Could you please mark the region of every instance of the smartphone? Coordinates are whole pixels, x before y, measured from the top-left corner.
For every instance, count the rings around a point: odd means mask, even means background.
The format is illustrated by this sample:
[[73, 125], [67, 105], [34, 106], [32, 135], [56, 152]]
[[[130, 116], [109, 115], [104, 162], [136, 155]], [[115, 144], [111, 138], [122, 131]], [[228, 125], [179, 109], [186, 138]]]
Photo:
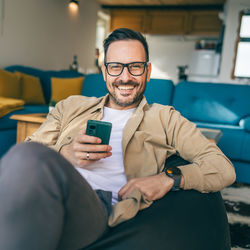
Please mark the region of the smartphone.
[[102, 140], [101, 144], [108, 145], [109, 145], [110, 136], [112, 127], [112, 123], [108, 122], [101, 121], [95, 120], [88, 120], [87, 123], [86, 134], [88, 135], [97, 137], [101, 139]]

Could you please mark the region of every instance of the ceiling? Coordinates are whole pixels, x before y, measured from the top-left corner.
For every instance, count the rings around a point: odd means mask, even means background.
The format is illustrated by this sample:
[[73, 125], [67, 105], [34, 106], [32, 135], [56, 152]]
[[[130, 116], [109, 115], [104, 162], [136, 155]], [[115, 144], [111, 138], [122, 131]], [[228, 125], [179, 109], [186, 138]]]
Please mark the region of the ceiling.
[[111, 7], [114, 6], [125, 6], [123, 7], [130, 6], [140, 7], [147, 6], [176, 6], [183, 5], [181, 6], [190, 5], [222, 5], [224, 4], [226, 0], [96, 0], [103, 6]]

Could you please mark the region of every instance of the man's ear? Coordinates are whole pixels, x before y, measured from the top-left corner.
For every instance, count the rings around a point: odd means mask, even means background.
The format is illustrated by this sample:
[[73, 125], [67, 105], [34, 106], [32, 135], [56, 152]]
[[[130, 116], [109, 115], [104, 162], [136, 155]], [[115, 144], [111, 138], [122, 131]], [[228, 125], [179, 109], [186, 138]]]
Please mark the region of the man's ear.
[[104, 64], [103, 63], [101, 68], [104, 80], [106, 83], [106, 68]]
[[146, 78], [147, 82], [149, 82], [151, 75], [152, 66], [150, 62], [148, 62], [147, 67], [147, 80]]

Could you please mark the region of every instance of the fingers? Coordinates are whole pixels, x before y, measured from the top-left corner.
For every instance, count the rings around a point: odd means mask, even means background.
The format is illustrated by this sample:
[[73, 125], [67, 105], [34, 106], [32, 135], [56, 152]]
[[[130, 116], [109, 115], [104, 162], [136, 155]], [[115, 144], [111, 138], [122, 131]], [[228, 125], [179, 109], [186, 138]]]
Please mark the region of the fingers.
[[89, 144], [85, 144], [77, 142], [73, 145], [73, 147], [74, 151], [83, 152], [110, 152], [112, 149], [112, 147], [108, 145]]
[[97, 137], [91, 136], [85, 134], [85, 129], [82, 129], [76, 136], [72, 144], [74, 151], [85, 152], [108, 152], [112, 150], [112, 147], [108, 145], [99, 144], [101, 143], [101, 139]]
[[167, 192], [169, 192], [173, 184], [173, 179], [170, 178], [165, 175], [165, 173], [160, 173], [160, 174], [152, 176], [147, 177], [137, 178], [131, 180], [125, 185], [121, 188], [117, 196], [121, 199], [126, 199], [132, 191], [138, 189], [143, 196], [152, 201], [155, 200], [162, 198]]
[[78, 133], [72, 142], [71, 146], [75, 161], [77, 166], [80, 167], [84, 167], [94, 162], [104, 158], [110, 157], [113, 154], [111, 153], [112, 147], [108, 145], [99, 144], [101, 143], [101, 139], [93, 136], [86, 135], [85, 132], [86, 127]]
[[151, 201], [158, 199], [158, 197], [157, 193], [154, 192], [157, 191], [153, 189], [153, 190], [148, 189], [139, 183], [135, 182], [136, 183], [128, 183], [119, 191], [118, 196], [120, 200], [122, 200], [127, 199], [130, 193], [135, 190], [138, 189], [142, 195], [146, 198]]
[[92, 152], [76, 152], [75, 154], [77, 158], [78, 159], [82, 161], [82, 160], [93, 161], [100, 160], [100, 159], [109, 157], [113, 154], [110, 152], [100, 152], [96, 153]]
[[75, 137], [71, 143], [63, 146], [60, 151], [61, 154], [72, 163], [72, 165], [80, 167], [83, 167], [88, 165], [103, 158], [109, 157], [113, 154], [111, 153], [112, 147], [108, 145], [104, 145], [100, 144], [102, 139], [92, 136], [85, 135], [86, 125], [85, 128], [80, 131]]
[[75, 141], [79, 143], [84, 143], [95, 144], [99, 144], [101, 143], [101, 139], [97, 137], [86, 135], [84, 130], [82, 130], [82, 132], [81, 130], [75, 138]]
[[129, 194], [134, 190], [138, 188], [139, 188], [139, 186], [136, 180], [137, 179], [133, 179], [131, 180], [126, 184], [122, 187], [118, 193], [118, 196], [120, 200], [122, 200], [126, 199]]
[[119, 191], [118, 196], [120, 199], [121, 200], [127, 199], [130, 193], [137, 189], [139, 190], [142, 195], [146, 198], [151, 201], [157, 199], [157, 194], [155, 189], [150, 189], [145, 186], [144, 185], [141, 181], [133, 181], [137, 179], [135, 179], [130, 181]]
[[108, 157], [109, 157], [113, 154], [110, 152], [97, 153], [81, 152], [82, 153], [76, 152], [75, 155], [76, 162], [75, 166], [82, 168], [83, 168], [101, 159]]

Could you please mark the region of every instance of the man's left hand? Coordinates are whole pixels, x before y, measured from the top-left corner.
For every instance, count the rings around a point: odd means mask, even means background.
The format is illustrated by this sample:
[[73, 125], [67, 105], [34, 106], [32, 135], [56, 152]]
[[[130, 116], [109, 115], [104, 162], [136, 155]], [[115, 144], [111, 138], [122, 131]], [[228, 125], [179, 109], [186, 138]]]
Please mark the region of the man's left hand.
[[138, 189], [147, 199], [151, 201], [159, 199], [163, 197], [164, 195], [170, 191], [173, 185], [174, 181], [173, 179], [169, 177], [164, 173], [161, 173], [156, 175], [147, 177], [136, 178], [131, 180], [121, 188], [118, 194], [119, 198], [123, 200], [127, 198], [127, 197], [133, 190]]

